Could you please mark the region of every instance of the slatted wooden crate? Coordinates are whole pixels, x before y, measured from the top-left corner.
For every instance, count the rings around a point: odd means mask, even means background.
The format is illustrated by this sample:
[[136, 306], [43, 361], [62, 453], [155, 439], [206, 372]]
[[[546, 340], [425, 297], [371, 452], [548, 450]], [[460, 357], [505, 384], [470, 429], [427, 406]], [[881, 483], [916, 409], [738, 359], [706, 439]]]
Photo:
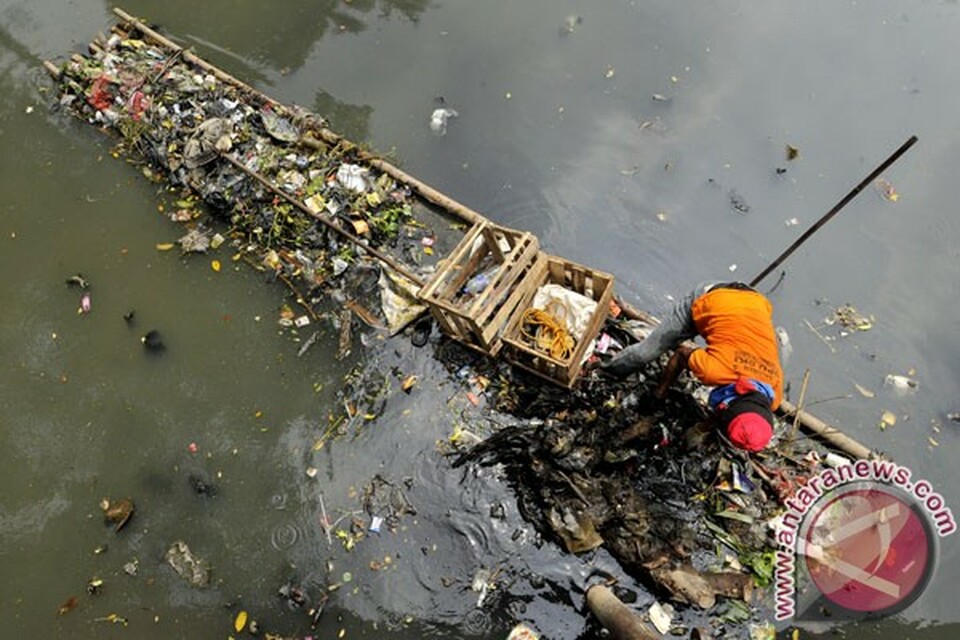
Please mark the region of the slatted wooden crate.
[[[524, 287], [540, 255], [538, 240], [534, 235], [498, 226], [487, 220], [473, 226], [439, 269], [420, 291], [419, 297], [429, 305], [431, 312], [444, 332], [455, 339], [488, 355], [496, 355], [501, 346], [500, 335], [525, 292]], [[463, 292], [468, 283], [481, 274], [486, 274], [489, 280], [482, 289], [472, 294]]]
[[[503, 351], [507, 360], [513, 364], [559, 385], [570, 388], [576, 383], [588, 348], [597, 336], [608, 313], [613, 293], [614, 277], [610, 274], [592, 269], [555, 256], [544, 256], [545, 260], [540, 261], [531, 278], [530, 286], [525, 286], [524, 295], [503, 334]], [[522, 337], [524, 312], [532, 306], [534, 296], [540, 287], [552, 282], [596, 301], [597, 305], [583, 333], [574, 345], [572, 353], [565, 359], [557, 359], [536, 348]]]

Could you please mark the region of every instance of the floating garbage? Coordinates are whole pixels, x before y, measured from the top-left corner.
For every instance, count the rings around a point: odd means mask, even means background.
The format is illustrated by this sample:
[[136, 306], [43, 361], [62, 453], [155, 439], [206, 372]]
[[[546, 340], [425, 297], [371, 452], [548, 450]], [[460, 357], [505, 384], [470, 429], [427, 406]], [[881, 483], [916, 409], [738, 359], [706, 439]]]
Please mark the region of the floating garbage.
[[193, 587], [201, 588], [209, 585], [210, 579], [210, 569], [205, 561], [196, 557], [185, 542], [178, 540], [169, 547], [165, 555], [165, 559], [168, 565], [172, 567], [177, 574]]
[[671, 628], [673, 615], [674, 611], [672, 606], [668, 604], [662, 604], [656, 601], [648, 610], [648, 615], [652, 624], [662, 634], [667, 634]]
[[490, 570], [481, 568], [475, 574], [471, 584], [471, 589], [479, 594], [476, 605], [477, 608], [481, 608], [485, 601], [490, 587], [490, 583], [492, 574]]
[[781, 360], [786, 363], [792, 353], [793, 349], [789, 335], [785, 328], [777, 326], [775, 330], [776, 336], [780, 349]]
[[825, 319], [824, 322], [828, 326], [836, 324], [844, 328], [853, 329], [860, 331], [866, 331], [872, 329], [873, 318], [862, 314], [850, 304], [844, 304], [833, 310], [832, 315]]
[[100, 504], [102, 510], [106, 521], [115, 525], [115, 530], [119, 531], [128, 523], [134, 512], [134, 502], [128, 498], [114, 501], [104, 498]]
[[367, 169], [358, 165], [343, 163], [338, 169], [336, 175], [336, 180], [338, 184], [348, 191], [355, 193], [364, 193], [367, 189]]
[[445, 136], [447, 129], [448, 119], [460, 116], [456, 110], [444, 108], [439, 108], [432, 111], [430, 122], [430, 128], [433, 133], [438, 136]]
[[507, 640], [539, 640], [539, 637], [534, 630], [522, 623], [515, 626], [508, 635]]
[[66, 279], [66, 285], [76, 287], [82, 290], [90, 289], [90, 284], [83, 275], [78, 273]]
[[920, 384], [914, 379], [903, 375], [889, 374], [885, 377], [885, 383], [891, 386], [896, 390], [901, 391], [909, 391], [917, 389]]
[[573, 34], [579, 26], [583, 22], [583, 18], [579, 15], [571, 14], [565, 17], [563, 22], [559, 29], [559, 35], [564, 36]]

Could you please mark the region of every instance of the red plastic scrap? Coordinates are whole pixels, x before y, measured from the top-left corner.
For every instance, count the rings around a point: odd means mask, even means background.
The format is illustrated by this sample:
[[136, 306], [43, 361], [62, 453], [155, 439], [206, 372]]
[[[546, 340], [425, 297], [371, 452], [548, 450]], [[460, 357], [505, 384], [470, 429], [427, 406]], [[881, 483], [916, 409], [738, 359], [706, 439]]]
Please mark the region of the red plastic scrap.
[[104, 75], [102, 75], [92, 82], [90, 96], [87, 101], [96, 109], [102, 111], [110, 107], [113, 97], [107, 89], [111, 81]]
[[146, 107], [144, 92], [137, 90], [132, 95], [129, 102], [129, 110], [134, 121], [139, 121]]

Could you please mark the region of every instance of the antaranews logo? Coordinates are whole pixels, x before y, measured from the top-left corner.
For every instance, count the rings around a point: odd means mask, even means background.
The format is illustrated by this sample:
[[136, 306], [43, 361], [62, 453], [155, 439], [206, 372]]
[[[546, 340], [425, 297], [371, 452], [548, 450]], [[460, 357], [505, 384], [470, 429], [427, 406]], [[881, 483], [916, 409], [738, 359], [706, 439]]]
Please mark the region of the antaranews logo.
[[904, 466], [881, 460], [860, 460], [851, 464], [823, 470], [788, 500], [776, 532], [778, 546], [775, 581], [775, 613], [778, 620], [864, 619], [891, 615], [903, 610], [918, 598], [928, 584], [935, 566], [939, 539], [955, 533], [957, 525], [941, 494], [926, 480], [912, 480], [912, 472]]

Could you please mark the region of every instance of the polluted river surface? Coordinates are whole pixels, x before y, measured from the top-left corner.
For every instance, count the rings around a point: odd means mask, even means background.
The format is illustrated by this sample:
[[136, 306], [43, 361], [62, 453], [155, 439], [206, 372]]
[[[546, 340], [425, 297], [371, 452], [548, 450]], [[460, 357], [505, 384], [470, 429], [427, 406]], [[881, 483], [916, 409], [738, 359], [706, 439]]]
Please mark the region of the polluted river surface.
[[[277, 324], [288, 291], [224, 252], [206, 256], [156, 250], [182, 234], [157, 207], [167, 202], [157, 185], [111, 154], [111, 140], [88, 125], [51, 110], [41, 59], [61, 60], [114, 22], [107, 4], [4, 1], [0, 3], [0, 176], [3, 185], [0, 331], [2, 422], [0, 524], [0, 613], [10, 637], [227, 637], [242, 610], [269, 632], [288, 636], [503, 637], [521, 620], [551, 639], [584, 634], [583, 601], [577, 590], [586, 564], [537, 536], [497, 467], [452, 466], [436, 449], [470, 408], [463, 381], [445, 367], [437, 334], [424, 348], [364, 329], [340, 359], [337, 330], [325, 317], [313, 347], [298, 356], [308, 335]], [[229, 72], [284, 103], [298, 103], [330, 119], [331, 129], [393, 157], [404, 169], [501, 224], [533, 232], [548, 251], [616, 274], [618, 294], [657, 314], [700, 279], [752, 277], [911, 133], [921, 142], [784, 265], [786, 276], [771, 296], [792, 348], [784, 366], [796, 400], [805, 369], [812, 371], [805, 401], [811, 411], [929, 480], [955, 511], [960, 507], [960, 482], [952, 464], [960, 438], [955, 422], [960, 354], [956, 341], [960, 226], [952, 212], [959, 94], [952, 83], [960, 9], [954, 2], [842, 4], [820, 12], [790, 3], [678, 6], [674, 3], [618, 3], [604, 8], [552, 3], [382, 2], [204, 4], [131, 2], [124, 5]], [[958, 550], [955, 536], [941, 540], [937, 570], [922, 597], [897, 617], [843, 629], [867, 637], [955, 637]], [[356, 543], [325, 534], [322, 517], [366, 519], [364, 496], [383, 484], [387, 479], [409, 502], [390, 523]], [[339, 389], [358, 371], [374, 391], [393, 382], [392, 390], [354, 416], [340, 438], [321, 439], [330, 421], [346, 411]], [[194, 589], [164, 561], [176, 541], [184, 541], [209, 570], [209, 586]], [[136, 511], [120, 532], [104, 524], [101, 499], [133, 499]], [[845, 336], [823, 320], [846, 302], [872, 321]], [[90, 282], [90, 311], [80, 314], [81, 292], [64, 282], [78, 271]], [[439, 107], [455, 110], [442, 136], [430, 128], [430, 115]], [[481, 607], [472, 584], [479, 570], [490, 571], [492, 585]], [[421, 379], [408, 395], [398, 391], [396, 367]], [[163, 337], [163, 352], [146, 351], [140, 337], [154, 329]], [[641, 608], [653, 600], [643, 587], [620, 575]], [[918, 381], [904, 393], [885, 382], [891, 374]], [[306, 611], [328, 596], [315, 631]], [[308, 592], [310, 603], [298, 608], [296, 587]]]

